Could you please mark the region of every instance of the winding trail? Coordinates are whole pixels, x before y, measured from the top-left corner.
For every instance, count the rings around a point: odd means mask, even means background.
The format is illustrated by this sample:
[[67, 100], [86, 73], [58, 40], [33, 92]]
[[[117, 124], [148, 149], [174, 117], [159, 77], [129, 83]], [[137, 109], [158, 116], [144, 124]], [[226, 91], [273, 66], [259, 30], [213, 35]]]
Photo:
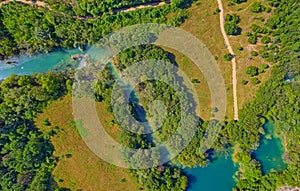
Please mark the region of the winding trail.
[[47, 4], [41, 1], [34, 1], [36, 2], [31, 1], [21, 0], [8, 0], [4, 1], [0, 3], [0, 7], [5, 4], [6, 4], [10, 2], [15, 2], [13, 1], [19, 2], [30, 5], [35, 5], [45, 7], [50, 8]]
[[234, 53], [229, 41], [227, 34], [226, 34], [224, 26], [225, 22], [224, 15], [224, 11], [223, 7], [222, 0], [217, 0], [218, 2], [219, 7], [220, 11], [220, 26], [221, 32], [225, 42], [225, 44], [230, 54], [234, 56], [233, 57], [231, 61], [232, 63], [232, 76], [233, 92], [234, 110], [234, 120], [238, 120], [238, 109], [237, 92], [237, 85], [236, 68], [236, 59], [234, 55]]

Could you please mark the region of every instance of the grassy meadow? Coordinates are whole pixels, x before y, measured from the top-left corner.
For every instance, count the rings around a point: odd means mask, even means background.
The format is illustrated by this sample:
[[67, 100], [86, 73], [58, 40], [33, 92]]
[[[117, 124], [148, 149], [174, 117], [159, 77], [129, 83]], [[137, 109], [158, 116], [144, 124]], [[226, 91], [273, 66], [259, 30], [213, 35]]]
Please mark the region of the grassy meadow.
[[[72, 99], [70, 95], [68, 95], [50, 104], [45, 111], [36, 118], [35, 123], [40, 130], [44, 132], [48, 132], [54, 129], [55, 133], [51, 138], [51, 142], [55, 148], [54, 155], [59, 158], [59, 161], [53, 172], [53, 177], [61, 187], [69, 188], [72, 190], [83, 190], [90, 191], [94, 190], [105, 191], [132, 191], [139, 190], [138, 183], [128, 174], [126, 170], [107, 163], [103, 161], [90, 150], [80, 136], [76, 129], [72, 124], [73, 120], [72, 109]], [[97, 107], [98, 111], [101, 111], [101, 121], [105, 126], [110, 127], [109, 123], [112, 118], [103, 105], [98, 104]], [[116, 140], [118, 136], [114, 126], [111, 128], [106, 129]], [[49, 119], [50, 125], [48, 126], [42, 125], [45, 119]]]

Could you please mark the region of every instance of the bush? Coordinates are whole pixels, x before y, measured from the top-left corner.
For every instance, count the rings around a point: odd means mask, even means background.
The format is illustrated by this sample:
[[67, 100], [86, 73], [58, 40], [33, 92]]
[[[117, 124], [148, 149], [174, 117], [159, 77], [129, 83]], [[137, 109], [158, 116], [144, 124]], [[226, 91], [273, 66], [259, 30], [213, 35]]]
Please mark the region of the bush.
[[257, 78], [252, 78], [251, 80], [251, 84], [256, 85], [260, 83], [260, 80]]
[[254, 56], [258, 56], [258, 52], [254, 51], [251, 51], [251, 55]]
[[244, 47], [240, 46], [236, 48], [238, 49], [236, 50], [242, 51], [244, 49], [242, 48]]
[[250, 32], [246, 32], [246, 36], [249, 36], [247, 37], [252, 36], [252, 33]]
[[191, 82], [194, 83], [199, 83], [201, 82], [197, 79], [192, 79]]
[[233, 55], [229, 53], [228, 53], [224, 55], [223, 58], [224, 61], [231, 61], [233, 57]]
[[240, 22], [240, 18], [237, 14], [229, 15], [231, 14], [227, 14], [225, 17], [225, 20], [226, 22], [224, 26], [225, 31], [227, 35], [239, 35], [241, 32], [241, 28], [236, 25]]
[[259, 13], [265, 10], [265, 6], [262, 5], [261, 2], [256, 2], [252, 3], [251, 7], [251, 11], [254, 13]]
[[51, 124], [49, 121], [49, 119], [45, 119], [43, 122], [43, 125], [46, 126], [50, 126]]
[[241, 33], [240, 30], [241, 32], [241, 28], [236, 25], [235, 23], [229, 22], [230, 23], [225, 23], [224, 27], [225, 29], [226, 34], [229, 35], [237, 35]]
[[220, 13], [222, 11], [218, 8], [212, 13], [215, 14]]
[[271, 41], [270, 37], [266, 36], [263, 36], [261, 40], [263, 44], [267, 44], [271, 42]]
[[251, 44], [256, 44], [257, 42], [257, 37], [255, 36], [251, 36], [248, 38], [248, 42]]
[[246, 74], [252, 77], [255, 76], [257, 76], [259, 73], [259, 69], [257, 67], [253, 66], [249, 66], [246, 71]]
[[269, 65], [267, 64], [262, 64], [261, 68], [264, 69], [270, 68], [269, 67]]
[[266, 7], [265, 10], [268, 14], [269, 13], [272, 11], [271, 7]]
[[248, 81], [246, 80], [242, 80], [242, 84], [244, 85], [248, 84]]
[[237, 24], [240, 22], [240, 17], [236, 14], [232, 14], [234, 15], [227, 14], [225, 17], [225, 21], [227, 22], [231, 22]]

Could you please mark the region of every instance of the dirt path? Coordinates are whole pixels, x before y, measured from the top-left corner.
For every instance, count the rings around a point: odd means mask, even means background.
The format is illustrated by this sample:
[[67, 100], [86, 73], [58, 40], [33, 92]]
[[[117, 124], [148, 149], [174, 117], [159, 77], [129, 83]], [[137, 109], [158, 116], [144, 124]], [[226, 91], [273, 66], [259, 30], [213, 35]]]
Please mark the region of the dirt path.
[[35, 1], [35, 2], [23, 0], [7, 0], [5, 1], [0, 3], [0, 7], [5, 4], [10, 3], [8, 2], [12, 2], [14, 1], [19, 2], [30, 5], [35, 5], [49, 8], [50, 10], [50, 7], [45, 3], [41, 1]]
[[227, 48], [230, 54], [233, 55], [233, 59], [231, 60], [232, 64], [232, 77], [233, 91], [234, 109], [234, 119], [237, 120], [238, 120], [238, 110], [237, 93], [237, 85], [236, 68], [236, 58], [235, 58], [233, 50], [231, 46], [227, 35], [224, 28], [225, 21], [224, 16], [224, 11], [223, 7], [222, 0], [217, 0], [218, 2], [219, 7], [220, 11], [220, 26], [221, 32], [225, 42]]
[[123, 12], [128, 12], [133, 11], [138, 9], [142, 9], [150, 7], [158, 7], [162, 6], [166, 4], [166, 2], [153, 2], [155, 3], [150, 3], [142, 5], [133, 6], [129, 8], [124, 8], [116, 9], [113, 11], [114, 13]]

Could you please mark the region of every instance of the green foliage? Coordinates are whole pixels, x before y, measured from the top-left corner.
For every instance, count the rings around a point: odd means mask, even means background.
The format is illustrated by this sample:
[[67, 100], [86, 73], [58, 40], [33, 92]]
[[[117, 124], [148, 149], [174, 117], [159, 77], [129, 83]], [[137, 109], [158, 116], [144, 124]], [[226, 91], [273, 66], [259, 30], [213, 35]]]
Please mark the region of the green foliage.
[[[31, 76], [19, 76], [13, 75], [1, 82], [0, 87], [0, 123], [3, 124], [0, 129], [1, 133], [0, 140], [0, 175], [0, 190], [8, 191], [9, 190], [49, 190], [53, 185], [53, 181], [51, 178], [51, 172], [53, 169], [56, 161], [52, 154], [54, 150], [46, 135], [39, 132], [33, 123], [33, 118], [48, 105], [52, 101], [60, 97], [66, 93], [65, 83], [67, 76], [50, 72], [46, 74], [38, 74]], [[45, 125], [50, 125], [50, 121], [46, 119], [43, 123]]]
[[237, 49], [237, 50], [242, 51], [244, 48], [242, 46], [238, 46]]
[[257, 78], [252, 78], [251, 80], [251, 84], [256, 85], [260, 83], [260, 80]]
[[223, 58], [224, 61], [231, 61], [233, 57], [234, 56], [229, 53], [228, 53], [224, 55]]
[[52, 125], [51, 124], [49, 121], [49, 119], [45, 119], [43, 122], [43, 125], [48, 126]]
[[238, 15], [234, 14], [233, 15], [227, 14], [225, 18], [225, 22], [226, 21], [224, 26], [225, 32], [229, 35], [239, 35], [241, 32], [241, 28], [237, 25], [240, 21], [240, 17]]
[[220, 13], [222, 11], [218, 8], [212, 13], [215, 14]]
[[262, 2], [256, 2], [252, 3], [250, 8], [253, 13], [258, 13], [262, 12], [267, 8], [265, 6], [260, 3]]
[[248, 81], [246, 80], [242, 80], [242, 84], [244, 85], [248, 84]]
[[191, 82], [194, 83], [199, 83], [201, 82], [197, 79], [192, 79]]
[[44, 2], [50, 4], [51, 8], [67, 14], [82, 16], [98, 16], [108, 12], [112, 12], [115, 10], [134, 6], [145, 3], [158, 2], [160, 1], [155, 0], [129, 0], [125, 1], [119, 0], [96, 0], [92, 1], [86, 0], [78, 0], [74, 3], [72, 5], [67, 2], [56, 0], [45, 0]]
[[[242, 145], [243, 151], [239, 152], [237, 158], [239, 162], [245, 170], [243, 174], [243, 179], [239, 180], [234, 190], [275, 190], [279, 187], [287, 185], [294, 187], [300, 185], [300, 177], [299, 175], [300, 163], [299, 142], [297, 138], [300, 134], [299, 127], [299, 100], [297, 95], [300, 95], [300, 90], [299, 83], [294, 83], [291, 79], [299, 77], [299, 58], [298, 53], [290, 50], [299, 40], [300, 31], [295, 29], [300, 25], [297, 19], [300, 12], [300, 7], [295, 7], [296, 0], [268, 0], [269, 5], [276, 7], [275, 14], [267, 21], [268, 25], [272, 31], [272, 38], [275, 41], [272, 49], [263, 50], [264, 56], [267, 60], [271, 60], [276, 63], [272, 69], [272, 76], [267, 82], [260, 87], [255, 99], [245, 106], [240, 113], [240, 120], [236, 125], [240, 123], [242, 128], [247, 132], [246, 136], [242, 132], [235, 132], [233, 128], [228, 129], [231, 133], [230, 135], [239, 137], [230, 140]], [[287, 151], [284, 156], [285, 160], [288, 164], [287, 168], [279, 172], [274, 171], [264, 175], [261, 172], [261, 165], [251, 157], [249, 152], [257, 146], [258, 141], [249, 141], [255, 139], [259, 126], [252, 124], [256, 121], [258, 125], [261, 117], [275, 122], [275, 131], [277, 135], [283, 139], [287, 140], [286, 145]], [[268, 68], [267, 63], [261, 68]], [[253, 78], [254, 83], [255, 84], [259, 81]], [[247, 136], [247, 140], [243, 138]], [[281, 47], [279, 50], [277, 47]], [[247, 118], [250, 120], [245, 120]]]
[[235, 35], [240, 34], [240, 29], [236, 24], [232, 23], [225, 23], [224, 27], [226, 32], [226, 34], [231, 35]]
[[249, 36], [248, 38], [248, 42], [251, 44], [256, 44], [257, 42], [257, 37], [255, 36]]
[[[6, 4], [1, 7], [0, 20], [0, 59], [16, 53], [25, 53], [33, 54], [39, 52], [49, 52], [56, 48], [75, 48], [79, 47], [83, 49], [87, 46], [98, 42], [101, 38], [109, 33], [122, 27], [139, 23], [167, 23], [173, 26], [177, 26], [182, 23], [187, 16], [186, 12], [176, 6], [166, 5], [154, 8], [139, 9], [135, 11], [123, 13], [111, 10], [148, 2], [153, 2], [152, 0], [134, 1], [134, 0], [126, 2], [118, 0], [116, 1], [106, 1], [98, 0], [93, 2], [84, 0], [78, 1], [72, 6], [68, 3], [63, 1], [49, 0], [45, 2], [50, 4], [53, 10], [51, 11], [45, 8], [26, 5], [22, 3], [13, 2]], [[166, 17], [170, 13], [174, 13], [175, 17]], [[63, 13], [60, 9], [67, 11]], [[186, 1], [181, 2], [186, 5]]]
[[[161, 124], [160, 128], [153, 134], [151, 139], [147, 138], [144, 134], [135, 134], [128, 131], [121, 131], [120, 138], [123, 144], [132, 148], [147, 148], [155, 146], [157, 139], [162, 141], [169, 140], [179, 126], [179, 121], [181, 121], [181, 111], [187, 118], [184, 128], [195, 128], [197, 125], [197, 119], [190, 116], [190, 109], [194, 109], [195, 105], [192, 102], [183, 110], [178, 103], [183, 102], [188, 103], [186, 98], [180, 100], [177, 94], [188, 93], [188, 91], [181, 82], [182, 80], [176, 73], [174, 66], [169, 58], [170, 55], [161, 48], [151, 45], [141, 45], [143, 46], [133, 47], [128, 49], [119, 54], [113, 63], [107, 65], [106, 69], [100, 74], [100, 78], [96, 86], [96, 97], [102, 97], [97, 101], [102, 101], [108, 104], [112, 108], [120, 124], [129, 124], [130, 128], [139, 131], [143, 131], [143, 128], [131, 123], [125, 113], [132, 113], [136, 119], [146, 121], [151, 118], [152, 125], [157, 125]], [[123, 91], [114, 92], [115, 94], [111, 95], [112, 84], [114, 83], [113, 70], [124, 71], [134, 63], [143, 63], [144, 60], [160, 60], [167, 63], [161, 63], [159, 68], [155, 66], [156, 62], [149, 62], [138, 71], [142, 73], [146, 72], [157, 73], [161, 75], [161, 71], [165, 71], [161, 77], [165, 79], [175, 86], [171, 86], [166, 83], [154, 80], [145, 81], [139, 84], [137, 88], [140, 93], [134, 92], [131, 96], [140, 95], [138, 100], [132, 97], [128, 106], [122, 104], [110, 103], [110, 100], [125, 96]], [[136, 177], [140, 184], [148, 190], [186, 190], [188, 183], [188, 179], [179, 168], [165, 164], [158, 167], [154, 167], [149, 169], [131, 170], [132, 176]], [[184, 165], [197, 165], [193, 159], [199, 156], [194, 154], [196, 149], [199, 145], [199, 140], [195, 139], [195, 148], [184, 151], [194, 155], [189, 161], [182, 157], [178, 159]], [[160, 118], [161, 114], [158, 113], [164, 110], [160, 108], [161, 104], [153, 109], [150, 106], [153, 100], [160, 100], [166, 106], [165, 111], [166, 116], [162, 124]], [[175, 146], [166, 148], [169, 152], [177, 149], [176, 145], [185, 141], [187, 137], [183, 135], [182, 137], [177, 137], [175, 142], [171, 144]], [[139, 164], [141, 160], [141, 155], [137, 152], [130, 157], [134, 164]], [[160, 153], [149, 153], [148, 163], [158, 163], [152, 155], [160, 157]], [[183, 92], [175, 92], [174, 87], [181, 87]], [[179, 84], [173, 82], [174, 78], [179, 79]], [[205, 158], [196, 159], [203, 161], [207, 160]], [[124, 156], [125, 161], [130, 162], [126, 160], [128, 156]], [[199, 131], [203, 128], [199, 125]], [[132, 161], [128, 164], [132, 165]]]
[[259, 69], [255, 66], [249, 66], [248, 68], [247, 66], [246, 74], [252, 77], [255, 76], [257, 76], [259, 73]]
[[190, 0], [170, 0], [171, 4], [176, 7], [181, 8], [189, 7], [192, 1]]
[[264, 69], [270, 68], [269, 67], [269, 65], [264, 63], [265, 64], [262, 64], [261, 68]]
[[258, 56], [258, 52], [254, 51], [251, 51], [251, 56]]
[[271, 41], [270, 37], [266, 36], [263, 36], [261, 40], [263, 42], [261, 43], [267, 44], [271, 42]]
[[255, 33], [253, 34], [257, 34], [260, 33], [265, 34], [269, 33], [269, 30], [266, 28], [259, 26], [255, 24], [253, 24], [250, 26], [251, 30]]

